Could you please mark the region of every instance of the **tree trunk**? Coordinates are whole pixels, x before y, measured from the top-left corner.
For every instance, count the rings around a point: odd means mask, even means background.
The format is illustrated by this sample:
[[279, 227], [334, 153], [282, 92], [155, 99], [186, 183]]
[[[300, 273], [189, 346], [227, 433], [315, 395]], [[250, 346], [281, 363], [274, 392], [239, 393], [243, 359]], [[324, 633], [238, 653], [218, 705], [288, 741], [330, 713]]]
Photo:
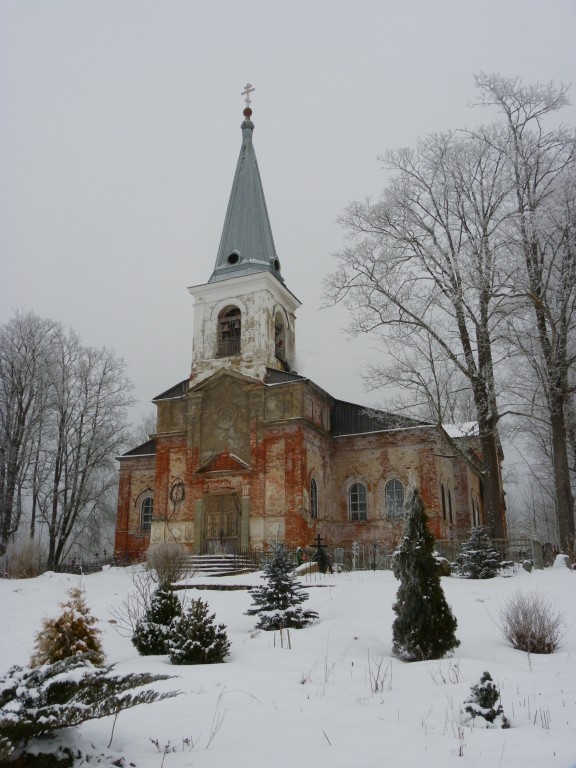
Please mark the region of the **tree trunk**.
[[560, 403], [551, 411], [551, 438], [558, 527], [560, 546], [564, 553], [571, 553], [576, 541], [576, 536], [574, 512], [574, 500], [571, 487], [568, 456], [566, 428], [563, 410]]
[[507, 531], [505, 516], [505, 506], [500, 469], [500, 445], [497, 435], [494, 430], [480, 430], [480, 441], [482, 449], [483, 475], [483, 485], [484, 523], [493, 538], [507, 538]]

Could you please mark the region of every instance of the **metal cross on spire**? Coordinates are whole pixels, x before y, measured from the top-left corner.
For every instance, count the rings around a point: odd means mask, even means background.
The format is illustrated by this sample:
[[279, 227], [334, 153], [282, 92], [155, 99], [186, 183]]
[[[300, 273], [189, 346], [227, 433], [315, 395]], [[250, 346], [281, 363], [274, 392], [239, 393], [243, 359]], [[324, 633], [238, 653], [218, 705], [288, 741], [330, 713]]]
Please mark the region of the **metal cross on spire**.
[[246, 97], [245, 99], [246, 107], [248, 107], [249, 108], [251, 103], [250, 94], [255, 91], [255, 89], [252, 84], [248, 82], [245, 87], [241, 94], [242, 95]]

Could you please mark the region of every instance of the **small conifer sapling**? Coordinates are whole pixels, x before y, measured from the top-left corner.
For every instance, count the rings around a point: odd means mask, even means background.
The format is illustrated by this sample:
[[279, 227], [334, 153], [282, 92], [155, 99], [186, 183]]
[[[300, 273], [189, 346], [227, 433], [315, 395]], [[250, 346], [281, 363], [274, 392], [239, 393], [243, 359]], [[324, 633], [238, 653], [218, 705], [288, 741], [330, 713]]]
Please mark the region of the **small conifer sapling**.
[[104, 665], [105, 657], [100, 638], [100, 631], [96, 626], [97, 620], [92, 614], [86, 602], [84, 589], [77, 587], [71, 589], [68, 593], [69, 597], [67, 601], [60, 603], [61, 611], [60, 615], [53, 619], [47, 618], [43, 620], [41, 629], [36, 636], [34, 645], [35, 651], [30, 662], [33, 667], [54, 663], [67, 658], [89, 653], [90, 661], [96, 666]]
[[300, 586], [296, 580], [293, 570], [291, 559], [283, 544], [273, 545], [271, 558], [264, 568], [265, 585], [250, 589], [253, 605], [245, 614], [249, 615], [255, 615], [259, 616], [256, 628], [266, 630], [275, 630], [291, 628], [302, 628], [318, 617], [317, 612], [302, 609], [301, 604], [307, 600], [309, 596]]
[[501, 728], [506, 728], [510, 727], [510, 721], [504, 716], [502, 705], [498, 703], [500, 697], [500, 693], [489, 672], [484, 672], [478, 684], [471, 687], [470, 698], [465, 703], [465, 711], [474, 718], [481, 715], [487, 722], [492, 724], [499, 723]]
[[460, 565], [460, 571], [463, 577], [471, 579], [487, 579], [495, 577], [498, 573], [500, 568], [500, 559], [498, 551], [492, 547], [488, 533], [481, 527], [472, 529], [469, 540], [461, 544]]
[[438, 566], [434, 554], [434, 538], [427, 526], [427, 518], [422, 500], [416, 488], [411, 482], [407, 492], [405, 529], [402, 541], [393, 558], [393, 573], [400, 583], [393, 609], [396, 615], [393, 625], [393, 652], [401, 658], [408, 661], [440, 659], [460, 644], [455, 635], [457, 621], [446, 601], [441, 584]]

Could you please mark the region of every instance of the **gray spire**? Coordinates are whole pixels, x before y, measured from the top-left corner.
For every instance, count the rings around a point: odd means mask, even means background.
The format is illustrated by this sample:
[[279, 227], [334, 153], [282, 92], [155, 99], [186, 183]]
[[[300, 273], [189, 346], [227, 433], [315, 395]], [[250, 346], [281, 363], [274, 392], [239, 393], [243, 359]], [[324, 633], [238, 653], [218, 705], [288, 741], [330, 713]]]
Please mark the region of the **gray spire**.
[[280, 282], [284, 282], [280, 272], [280, 266], [275, 247], [258, 166], [252, 140], [254, 125], [251, 120], [252, 110], [248, 106], [244, 111], [245, 119], [241, 125], [243, 139], [214, 270], [209, 282], [224, 280], [257, 272], [270, 271]]

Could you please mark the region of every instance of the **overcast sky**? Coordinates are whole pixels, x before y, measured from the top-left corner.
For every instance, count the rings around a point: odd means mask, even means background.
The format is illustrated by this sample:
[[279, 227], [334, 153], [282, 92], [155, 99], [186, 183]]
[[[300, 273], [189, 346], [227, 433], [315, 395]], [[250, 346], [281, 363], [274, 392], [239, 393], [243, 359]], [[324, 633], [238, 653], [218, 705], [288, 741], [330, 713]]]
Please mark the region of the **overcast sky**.
[[[487, 111], [469, 107], [474, 98], [473, 74], [482, 71], [520, 77], [528, 82], [576, 80], [576, 0], [353, 0], [265, 0], [0, 0], [0, 324], [21, 307], [74, 327], [86, 344], [112, 347], [124, 358], [143, 412], [152, 397], [190, 375], [193, 301], [186, 288], [209, 280], [214, 264], [241, 140], [242, 86], [253, 82], [254, 140], [277, 249], [288, 288], [303, 302], [297, 321], [298, 370], [339, 398], [367, 404], [381, 403], [386, 393], [365, 393], [360, 375], [368, 359], [378, 354], [365, 339], [348, 342], [340, 330], [348, 322], [344, 310], [320, 310], [323, 278], [336, 267], [333, 255], [344, 243], [335, 219], [350, 200], [379, 194], [387, 178], [377, 158], [383, 151], [409, 145], [427, 133], [490, 121]], [[575, 107], [563, 111], [564, 122], [576, 124]]]

